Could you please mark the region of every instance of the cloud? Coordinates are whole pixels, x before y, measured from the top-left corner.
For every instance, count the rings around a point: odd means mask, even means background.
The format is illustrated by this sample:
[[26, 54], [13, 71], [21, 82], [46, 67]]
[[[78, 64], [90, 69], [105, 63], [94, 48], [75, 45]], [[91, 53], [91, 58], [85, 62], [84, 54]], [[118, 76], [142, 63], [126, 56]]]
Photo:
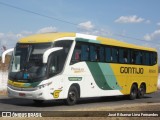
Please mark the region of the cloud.
[[30, 34], [32, 33], [30, 32], [27, 33], [26, 31], [25, 33], [23, 32], [17, 33], [9, 32], [7, 33], [0, 33], [0, 47], [4, 45], [5, 46], [8, 48], [10, 48], [14, 47], [17, 41], [21, 38]]
[[4, 34], [5, 33], [0, 33], [0, 39], [3, 38]]
[[33, 32], [29, 31], [22, 31], [21, 34], [25, 35], [29, 35], [34, 33]]
[[160, 22], [158, 22], [157, 25], [160, 26]]
[[101, 28], [97, 29], [99, 28], [96, 29], [92, 31], [90, 31], [90, 35], [91, 34], [99, 36], [107, 37], [111, 36], [109, 37], [113, 36], [113, 33], [111, 31], [103, 29], [104, 28]]
[[95, 28], [91, 30], [84, 30], [80, 29], [79, 32], [85, 34], [91, 35], [100, 36], [106, 37], [114, 35], [112, 34], [113, 33], [102, 28], [96, 28], [95, 30]]
[[[26, 31], [27, 30], [23, 31], [19, 32], [20, 33], [15, 33], [11, 32], [5, 33], [0, 32], [0, 49], [2, 45], [3, 47], [3, 45], [7, 47], [7, 49], [15, 47], [16, 42], [21, 38], [22, 38], [29, 35], [39, 33], [53, 32], [57, 32], [57, 28], [55, 27], [49, 26], [51, 27], [45, 27], [38, 30], [36, 31], [38, 32]], [[0, 52], [1, 54], [1, 50]]]
[[57, 28], [55, 27], [49, 26], [51, 27], [47, 27], [41, 28], [41, 29], [36, 32], [38, 33], [46, 33], [53, 32], [57, 32]]
[[146, 24], [150, 24], [152, 22], [150, 20], [146, 20], [145, 22]]
[[105, 37], [112, 36], [112, 33], [108, 30], [102, 28], [96, 27], [91, 21], [87, 21], [85, 22], [79, 23], [78, 28], [78, 32], [85, 34], [93, 35], [97, 36], [101, 36]]
[[94, 35], [96, 35], [101, 36], [99, 35], [103, 36], [107, 34], [108, 33], [110, 33], [105, 30], [104, 29], [95, 27], [95, 26], [91, 21], [87, 21], [85, 22], [79, 23], [78, 26], [79, 29], [78, 29], [80, 33]]
[[5, 46], [7, 49], [15, 47], [16, 43], [18, 40], [19, 39], [23, 37], [24, 35], [20, 33], [16, 34], [11, 32], [7, 33], [0, 33], [0, 57], [3, 51], [2, 46]]
[[[139, 23], [144, 22], [145, 19], [137, 16], [135, 15], [131, 15], [133, 16], [122, 16], [115, 20], [116, 23]], [[149, 22], [149, 21], [148, 20], [148, 22]]]
[[87, 22], [83, 22], [78, 25], [78, 29], [79, 28], [83, 30], [87, 30], [88, 31], [93, 29], [94, 27], [94, 26], [91, 21], [85, 21]]
[[155, 40], [159, 40], [160, 38], [160, 29], [157, 30], [156, 29], [153, 33], [149, 34], [146, 34], [144, 37], [144, 39], [148, 41]]

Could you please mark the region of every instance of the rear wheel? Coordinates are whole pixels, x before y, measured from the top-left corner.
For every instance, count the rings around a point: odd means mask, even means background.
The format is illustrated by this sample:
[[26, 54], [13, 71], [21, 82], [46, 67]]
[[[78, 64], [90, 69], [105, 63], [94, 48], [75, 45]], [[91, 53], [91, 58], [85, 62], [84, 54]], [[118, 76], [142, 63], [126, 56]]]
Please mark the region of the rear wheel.
[[137, 86], [134, 84], [133, 84], [131, 88], [129, 98], [132, 100], [136, 99], [138, 90]]
[[66, 104], [69, 105], [73, 105], [77, 103], [78, 97], [79, 97], [77, 88], [75, 86], [71, 86], [69, 90], [67, 99], [65, 101]]
[[146, 88], [144, 84], [141, 84], [139, 90], [138, 91], [137, 98], [143, 98], [145, 93], [146, 93]]

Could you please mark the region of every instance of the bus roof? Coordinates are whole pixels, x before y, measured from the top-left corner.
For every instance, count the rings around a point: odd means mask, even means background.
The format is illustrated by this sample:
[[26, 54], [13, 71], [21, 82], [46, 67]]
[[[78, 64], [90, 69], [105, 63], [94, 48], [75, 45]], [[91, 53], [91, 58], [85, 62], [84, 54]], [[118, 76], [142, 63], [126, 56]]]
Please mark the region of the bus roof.
[[97, 37], [97, 40], [101, 41], [102, 44], [107, 44], [108, 45], [122, 47], [129, 48], [138, 49], [150, 51], [155, 51], [156, 53], [156, 49], [154, 48], [147, 47], [135, 45], [136, 44], [131, 44], [124, 42], [109, 38]]
[[55, 40], [65, 37], [73, 37], [83, 39], [83, 42], [89, 42], [98, 43], [106, 45], [116, 46], [120, 47], [131, 48], [145, 50], [152, 51], [156, 51], [156, 49], [152, 48], [145, 47], [132, 44], [131, 44], [124, 42], [123, 42], [109, 38], [107, 38], [96, 36], [82, 34], [74, 33], [45, 33], [43, 34], [37, 34], [33, 35], [23, 38], [22, 38], [17, 42], [20, 43], [42, 43], [53, 42]]
[[43, 43], [52, 42], [57, 39], [65, 37], [75, 37], [76, 35], [76, 33], [44, 33], [42, 34], [37, 34], [26, 37], [23, 38], [18, 41], [20, 43]]

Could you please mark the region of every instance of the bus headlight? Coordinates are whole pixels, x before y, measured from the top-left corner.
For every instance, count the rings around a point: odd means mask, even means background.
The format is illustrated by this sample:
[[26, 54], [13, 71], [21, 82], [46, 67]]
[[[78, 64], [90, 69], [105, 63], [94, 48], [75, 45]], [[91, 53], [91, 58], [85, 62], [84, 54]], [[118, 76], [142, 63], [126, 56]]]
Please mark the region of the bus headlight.
[[51, 82], [37, 86], [37, 89], [41, 89], [52, 84], [52, 82]]

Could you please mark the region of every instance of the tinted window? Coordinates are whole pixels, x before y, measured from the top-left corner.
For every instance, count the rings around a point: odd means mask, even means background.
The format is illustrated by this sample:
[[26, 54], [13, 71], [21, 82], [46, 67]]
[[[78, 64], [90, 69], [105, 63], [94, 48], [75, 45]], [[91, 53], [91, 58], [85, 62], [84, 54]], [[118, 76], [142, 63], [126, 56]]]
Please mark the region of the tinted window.
[[81, 44], [77, 43], [73, 53], [71, 62], [73, 63], [81, 61]]
[[118, 62], [118, 55], [119, 53], [118, 48], [114, 47], [112, 49], [112, 62]]
[[125, 63], [124, 54], [124, 49], [120, 48], [122, 49], [119, 49], [119, 62], [121, 63]]
[[150, 55], [151, 55], [150, 59], [151, 57], [151, 65], [155, 65], [157, 62], [157, 54], [152, 52]]
[[111, 48], [110, 47], [106, 47], [105, 50], [105, 61], [107, 62], [111, 62], [111, 57], [112, 59], [111, 54]]
[[143, 51], [142, 54], [142, 64], [145, 65], [152, 65], [151, 62], [151, 52], [149, 52]]
[[98, 47], [99, 60], [102, 62], [104, 62], [104, 57], [105, 59], [104, 55], [105, 57], [104, 52], [104, 47]]
[[130, 53], [129, 49], [124, 48], [120, 48], [119, 51], [119, 63], [130, 63]]
[[132, 49], [128, 48], [124, 48], [113, 46], [108, 46], [91, 43], [79, 42], [77, 42], [75, 49], [72, 56], [72, 62], [75, 61], [75, 62], [82, 61], [100, 62], [113, 63], [129, 64], [140, 65], [153, 65], [157, 63], [157, 55], [156, 53], [142, 50]]
[[66, 54], [64, 50], [58, 50], [60, 51], [53, 52], [49, 57], [49, 65], [48, 72], [49, 70], [48, 74], [49, 72], [49, 77], [51, 77], [61, 72], [63, 69], [66, 59], [66, 55], [64, 54]]
[[97, 48], [95, 46], [91, 45], [90, 48], [90, 61], [97, 61], [98, 58], [97, 53]]
[[89, 46], [87, 45], [82, 45], [81, 48], [81, 52], [82, 52], [81, 56], [81, 60], [84, 61], [88, 61], [89, 59]]
[[125, 64], [126, 63], [130, 63], [130, 50], [128, 49], [124, 49], [124, 57], [123, 55], [124, 59]]
[[151, 61], [150, 63], [150, 56], [149, 52], [146, 52], [145, 55], [145, 65], [150, 65]]
[[136, 64], [142, 64], [142, 52], [141, 51], [137, 51], [136, 54]]
[[61, 41], [55, 41], [53, 45], [53, 47], [63, 47], [64, 52], [65, 52], [67, 55], [71, 47], [73, 41], [71, 40], [63, 40]]

